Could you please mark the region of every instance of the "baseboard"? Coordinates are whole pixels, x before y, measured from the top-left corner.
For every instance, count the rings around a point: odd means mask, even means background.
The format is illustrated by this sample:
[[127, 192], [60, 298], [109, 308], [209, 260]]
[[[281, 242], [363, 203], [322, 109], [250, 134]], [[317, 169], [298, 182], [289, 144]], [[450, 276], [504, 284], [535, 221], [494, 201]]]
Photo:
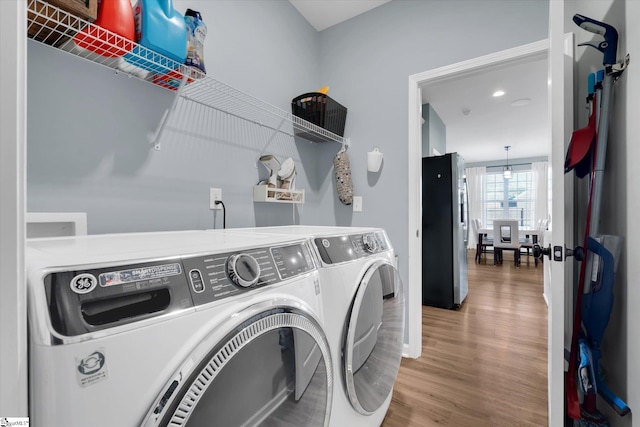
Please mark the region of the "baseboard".
[[404, 343], [406, 344], [403, 344], [403, 348], [402, 357], [407, 358], [417, 359], [418, 358], [422, 355], [420, 354], [419, 354], [416, 356], [412, 355], [408, 344]]

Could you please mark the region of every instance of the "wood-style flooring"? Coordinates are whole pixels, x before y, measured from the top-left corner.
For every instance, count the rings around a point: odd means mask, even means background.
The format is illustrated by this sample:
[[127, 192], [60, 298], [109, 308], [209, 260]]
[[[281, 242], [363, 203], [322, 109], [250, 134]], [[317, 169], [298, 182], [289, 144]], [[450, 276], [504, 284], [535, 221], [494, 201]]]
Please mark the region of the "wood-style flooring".
[[418, 359], [403, 359], [395, 387], [391, 404], [382, 426], [386, 427], [465, 426], [547, 426], [547, 307], [543, 298], [543, 265], [534, 266], [534, 260], [523, 254], [521, 267], [516, 269], [511, 258], [505, 253], [504, 265], [493, 266], [492, 254], [486, 255], [486, 264], [475, 264], [473, 254], [469, 251], [469, 293], [459, 310], [449, 310], [423, 306], [422, 329], [422, 356]]

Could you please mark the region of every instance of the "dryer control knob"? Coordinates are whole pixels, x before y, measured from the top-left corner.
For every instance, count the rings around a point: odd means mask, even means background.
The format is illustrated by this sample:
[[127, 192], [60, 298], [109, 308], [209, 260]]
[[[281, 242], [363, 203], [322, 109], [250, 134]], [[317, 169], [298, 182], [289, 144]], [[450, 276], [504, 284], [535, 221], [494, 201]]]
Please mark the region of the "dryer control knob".
[[260, 274], [260, 267], [256, 259], [250, 255], [244, 254], [237, 254], [229, 257], [227, 261], [227, 272], [232, 282], [241, 287], [250, 287], [258, 282]]
[[363, 245], [366, 252], [371, 253], [375, 253], [378, 249], [378, 243], [376, 238], [374, 234], [368, 234], [363, 236]]

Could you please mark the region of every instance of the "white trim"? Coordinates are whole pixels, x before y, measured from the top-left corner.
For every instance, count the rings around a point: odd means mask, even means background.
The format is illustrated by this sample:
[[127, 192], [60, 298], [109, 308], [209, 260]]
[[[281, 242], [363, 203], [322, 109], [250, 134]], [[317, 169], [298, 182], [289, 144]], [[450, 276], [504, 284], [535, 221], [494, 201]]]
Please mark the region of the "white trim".
[[418, 358], [421, 354], [422, 348], [422, 283], [421, 266], [422, 262], [421, 231], [421, 198], [419, 178], [422, 153], [421, 138], [421, 123], [422, 113], [421, 90], [417, 80], [409, 76], [409, 99], [408, 130], [409, 136], [408, 159], [408, 242], [409, 249], [408, 264], [407, 309], [407, 333], [408, 357]]
[[528, 59], [534, 56], [546, 55], [548, 50], [548, 39], [529, 44], [416, 74], [409, 76], [408, 133], [409, 138], [408, 155], [408, 243], [409, 247], [408, 296], [408, 356], [416, 358], [420, 356], [422, 348], [422, 333], [421, 329], [422, 321], [422, 278], [421, 263], [422, 258], [421, 235], [421, 202], [420, 185], [422, 149], [421, 144], [421, 107], [422, 103], [421, 86], [428, 83], [454, 78], [508, 62]]
[[25, 234], [24, 214], [25, 209], [26, 131], [27, 34], [26, 21], [26, 2], [21, 0], [11, 1], [0, 1], [0, 47], [2, 54], [0, 65], [0, 139], [0, 196], [2, 203], [0, 213], [0, 376], [1, 380], [0, 395], [0, 416], [28, 417], [27, 356], [27, 305], [24, 256]]

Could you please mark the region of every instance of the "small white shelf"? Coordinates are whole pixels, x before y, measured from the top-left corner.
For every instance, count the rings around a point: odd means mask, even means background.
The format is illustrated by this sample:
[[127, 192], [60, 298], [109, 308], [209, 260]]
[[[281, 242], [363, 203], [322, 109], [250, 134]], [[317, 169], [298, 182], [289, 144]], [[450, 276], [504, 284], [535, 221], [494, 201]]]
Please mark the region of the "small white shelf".
[[27, 238], [57, 237], [64, 236], [70, 236], [87, 235], [87, 214], [83, 212], [28, 212], [25, 216]]
[[305, 190], [294, 190], [274, 188], [266, 185], [255, 185], [253, 189], [254, 202], [288, 203], [293, 203], [300, 204], [304, 203], [305, 195]]
[[[28, 17], [27, 21], [28, 37], [34, 40], [111, 69], [175, 92], [182, 98], [228, 114], [294, 137], [294, 129], [308, 135], [315, 141], [333, 141], [349, 146], [348, 138], [337, 135], [294, 115], [231, 87], [193, 68], [172, 60], [129, 40], [89, 22], [79, 18], [42, 0], [28, 0]], [[82, 32], [92, 34], [91, 38], [86, 35], [84, 40], [101, 48], [103, 53], [115, 52], [116, 56], [104, 56], [87, 49], [79, 49], [74, 40], [75, 35]], [[156, 70], [155, 72], [146, 72], [140, 68]], [[179, 85], [186, 78], [184, 87]], [[290, 126], [282, 125], [290, 122]]]

